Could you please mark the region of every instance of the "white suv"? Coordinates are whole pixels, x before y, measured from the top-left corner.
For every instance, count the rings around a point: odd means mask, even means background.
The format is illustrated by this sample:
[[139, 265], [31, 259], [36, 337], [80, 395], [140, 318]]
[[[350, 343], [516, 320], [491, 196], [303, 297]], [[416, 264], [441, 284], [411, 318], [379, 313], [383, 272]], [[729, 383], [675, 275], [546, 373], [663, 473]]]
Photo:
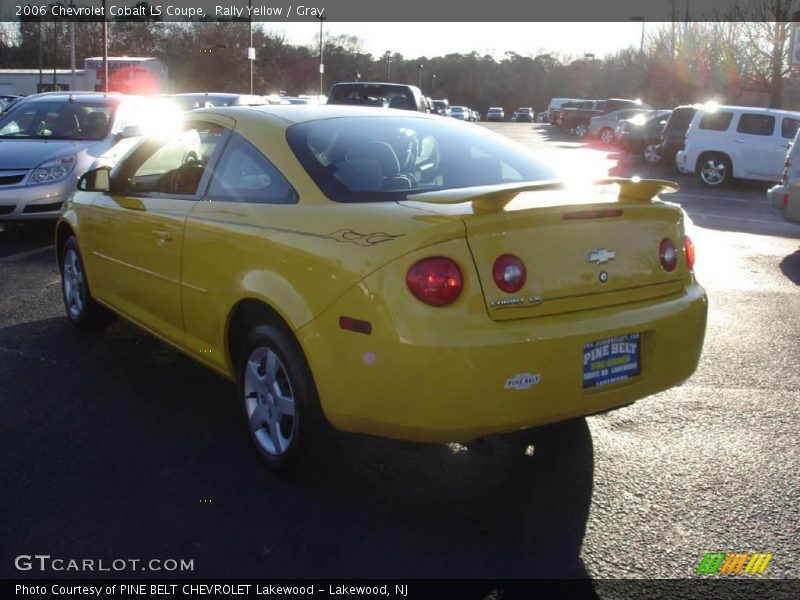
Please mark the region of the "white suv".
[[748, 107], [709, 105], [697, 111], [687, 131], [684, 149], [677, 152], [676, 161], [678, 168], [685, 173], [695, 173], [703, 184], [717, 186], [730, 182], [732, 177], [776, 182], [780, 180], [786, 152], [800, 125], [800, 112]]

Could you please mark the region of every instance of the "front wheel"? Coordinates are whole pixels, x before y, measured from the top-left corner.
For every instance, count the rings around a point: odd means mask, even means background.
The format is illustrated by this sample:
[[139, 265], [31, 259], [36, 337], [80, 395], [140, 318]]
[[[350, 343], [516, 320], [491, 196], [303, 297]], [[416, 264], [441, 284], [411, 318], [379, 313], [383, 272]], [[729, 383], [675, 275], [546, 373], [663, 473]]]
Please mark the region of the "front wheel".
[[615, 139], [615, 135], [614, 131], [609, 128], [603, 128], [600, 133], [599, 136], [601, 142], [606, 145], [610, 145], [614, 143]]
[[80, 327], [87, 327], [101, 324], [101, 309], [92, 298], [89, 288], [84, 267], [75, 236], [70, 236], [64, 244], [61, 255], [61, 271], [63, 299], [68, 317], [73, 324]]
[[702, 157], [698, 162], [698, 177], [702, 183], [708, 186], [720, 186], [728, 182], [732, 176], [731, 164], [728, 158], [719, 154], [709, 154]]
[[253, 329], [243, 345], [238, 376], [238, 393], [243, 402], [249, 431], [259, 453], [269, 466], [278, 469], [283, 469], [294, 462], [301, 448], [308, 449], [316, 436], [322, 432], [322, 417], [315, 386], [306, 360], [299, 346], [289, 332], [271, 325], [261, 325]]

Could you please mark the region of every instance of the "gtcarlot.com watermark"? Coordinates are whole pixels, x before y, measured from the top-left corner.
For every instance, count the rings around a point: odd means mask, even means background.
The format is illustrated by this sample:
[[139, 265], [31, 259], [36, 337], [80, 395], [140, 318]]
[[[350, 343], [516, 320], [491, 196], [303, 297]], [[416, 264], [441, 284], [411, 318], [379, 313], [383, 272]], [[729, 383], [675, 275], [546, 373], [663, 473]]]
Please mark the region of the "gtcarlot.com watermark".
[[36, 554], [34, 555], [18, 555], [14, 561], [15, 568], [20, 571], [51, 572], [113, 572], [117, 573], [126, 571], [165, 572], [188, 572], [194, 570], [194, 559], [162, 559], [119, 558], [111, 560], [84, 558], [79, 559], [55, 557], [50, 555]]

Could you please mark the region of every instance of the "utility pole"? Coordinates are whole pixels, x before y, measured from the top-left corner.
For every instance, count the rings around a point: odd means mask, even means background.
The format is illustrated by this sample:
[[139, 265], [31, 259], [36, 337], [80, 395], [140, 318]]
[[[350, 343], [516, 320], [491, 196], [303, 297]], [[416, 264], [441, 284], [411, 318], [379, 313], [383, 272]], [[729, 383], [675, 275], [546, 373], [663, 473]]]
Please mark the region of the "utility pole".
[[102, 59], [103, 77], [103, 91], [107, 94], [109, 90], [108, 73], [108, 30], [107, 7], [107, 0], [103, 0], [102, 4], [103, 10], [103, 55]]
[[[75, 91], [75, 64], [76, 60], [75, 47], [75, 24], [74, 20], [70, 20], [69, 28], [70, 36], [70, 66], [71, 72], [70, 91]], [[70, 0], [70, 6], [74, 9], [74, 0]]]
[[58, 22], [54, 20], [53, 23], [53, 87], [53, 91], [57, 91], [57, 62], [58, 56], [57, 52], [58, 46]]
[[323, 96], [324, 74], [324, 70], [323, 53], [324, 49], [323, 38], [323, 23], [326, 18], [321, 15], [317, 17], [320, 22], [319, 45], [319, 75], [320, 79], [319, 86], [319, 97]]
[[254, 57], [253, 40], [252, 17], [252, 0], [248, 0], [249, 13], [249, 39], [248, 52], [249, 68], [250, 90], [250, 94], [253, 95], [253, 64], [255, 56]]
[[41, 88], [43, 84], [43, 23], [40, 16], [39, 25], [39, 47], [38, 51], [39, 73], [39, 87], [38, 92], [42, 92]]

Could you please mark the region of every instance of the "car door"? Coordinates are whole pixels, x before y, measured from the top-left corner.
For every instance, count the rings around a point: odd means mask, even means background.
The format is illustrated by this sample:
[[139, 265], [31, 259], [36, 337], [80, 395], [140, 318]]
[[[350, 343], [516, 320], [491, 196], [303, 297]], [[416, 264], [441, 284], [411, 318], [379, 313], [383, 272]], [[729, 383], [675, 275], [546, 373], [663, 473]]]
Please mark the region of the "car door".
[[196, 205], [187, 219], [182, 277], [186, 335], [185, 342], [186, 350], [213, 368], [224, 372], [226, 367], [225, 344], [225, 329], [229, 313], [235, 301], [236, 289], [253, 285], [255, 281], [267, 281], [281, 289], [283, 279], [270, 274], [293, 269], [282, 256], [268, 250], [269, 240], [285, 221], [287, 213], [298, 200], [298, 195], [288, 180], [269, 159], [235, 131], [230, 136], [216, 166], [204, 200]]
[[733, 162], [733, 169], [735, 176], [740, 177], [760, 179], [768, 179], [772, 177], [776, 145], [774, 136], [776, 124], [775, 116], [761, 112], [742, 112], [737, 120], [729, 145], [729, 152]]
[[148, 140], [114, 170], [110, 193], [98, 195], [92, 206], [93, 219], [89, 237], [93, 274], [93, 291], [98, 297], [146, 328], [176, 345], [183, 344], [183, 320], [180, 300], [181, 292], [180, 280], [184, 226], [186, 218], [207, 185], [209, 174], [207, 167], [214, 158], [217, 143], [208, 133], [219, 126], [202, 123], [192, 123], [179, 133], [160, 140]]

